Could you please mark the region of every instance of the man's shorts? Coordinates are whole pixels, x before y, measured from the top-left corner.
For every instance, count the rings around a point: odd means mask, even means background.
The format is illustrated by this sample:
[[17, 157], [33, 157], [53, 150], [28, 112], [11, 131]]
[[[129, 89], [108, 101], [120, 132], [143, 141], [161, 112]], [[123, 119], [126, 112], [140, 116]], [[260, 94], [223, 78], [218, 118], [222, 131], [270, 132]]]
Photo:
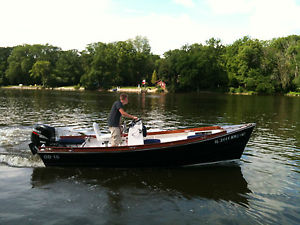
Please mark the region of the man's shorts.
[[121, 143], [122, 142], [121, 133], [120, 127], [109, 127], [109, 129], [111, 133], [111, 145], [114, 146], [119, 146]]

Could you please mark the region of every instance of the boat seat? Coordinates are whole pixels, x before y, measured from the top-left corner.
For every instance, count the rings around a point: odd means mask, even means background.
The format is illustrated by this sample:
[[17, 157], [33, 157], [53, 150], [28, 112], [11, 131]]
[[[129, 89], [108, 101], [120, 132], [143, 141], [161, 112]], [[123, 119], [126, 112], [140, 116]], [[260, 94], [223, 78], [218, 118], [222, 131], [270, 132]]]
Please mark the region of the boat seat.
[[86, 141], [84, 140], [86, 139], [79, 138], [62, 138], [58, 140], [59, 145], [60, 144], [67, 145], [75, 144], [73, 145], [78, 144], [76, 145], [81, 144]]
[[144, 144], [150, 144], [161, 143], [160, 139], [145, 139], [144, 142]]
[[205, 134], [194, 134], [196, 135], [191, 135], [187, 136], [187, 139], [196, 138], [205, 136]]
[[111, 135], [109, 134], [101, 134], [98, 124], [94, 122], [93, 125], [93, 126], [95, 133], [96, 138], [99, 143], [100, 146], [105, 145], [103, 146], [108, 147], [111, 137]]
[[101, 134], [98, 124], [94, 122], [93, 125], [93, 126], [95, 133], [96, 137], [98, 141], [102, 141]]

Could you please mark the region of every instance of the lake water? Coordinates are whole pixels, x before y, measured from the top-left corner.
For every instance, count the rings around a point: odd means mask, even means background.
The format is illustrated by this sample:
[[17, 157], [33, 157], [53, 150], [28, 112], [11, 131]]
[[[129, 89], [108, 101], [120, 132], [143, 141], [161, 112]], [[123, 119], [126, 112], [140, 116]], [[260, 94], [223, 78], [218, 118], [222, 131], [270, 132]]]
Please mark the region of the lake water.
[[225, 125], [255, 122], [257, 125], [247, 146], [241, 160], [219, 164], [185, 168], [142, 169], [60, 168], [45, 168], [39, 158], [31, 155], [28, 146], [33, 125], [37, 123], [44, 123], [55, 126], [69, 128], [74, 131], [92, 133], [92, 122], [98, 122], [102, 131], [107, 132], [106, 121], [111, 105], [118, 97], [117, 93], [44, 91], [38, 90], [0, 90], [0, 225], [13, 224], [71, 224], [75, 225], [92, 224], [122, 225], [127, 224], [166, 224], [170, 225], [197, 224], [300, 224], [300, 98], [277, 96], [235, 96], [220, 94], [175, 94], [159, 95], [129, 94], [129, 103], [126, 107], [126, 111], [143, 119], [148, 129], [167, 129], [216, 125]]

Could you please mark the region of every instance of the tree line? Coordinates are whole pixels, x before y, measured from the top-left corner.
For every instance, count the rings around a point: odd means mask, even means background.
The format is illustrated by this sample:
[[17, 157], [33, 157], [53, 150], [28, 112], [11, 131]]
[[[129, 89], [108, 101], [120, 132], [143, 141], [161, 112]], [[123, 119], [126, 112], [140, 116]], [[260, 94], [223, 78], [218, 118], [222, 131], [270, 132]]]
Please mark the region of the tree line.
[[219, 39], [212, 38], [204, 44], [183, 45], [180, 49], [171, 50], [164, 53], [162, 57], [152, 53], [148, 38], [139, 36], [134, 39], [109, 43], [100, 42], [89, 44], [84, 51], [73, 50], [63, 51], [61, 48], [49, 45], [21, 45], [13, 47], [0, 47], [0, 86], [23, 84], [28, 85], [42, 85], [46, 87], [67, 86], [75, 85], [84, 87], [86, 89], [107, 89], [114, 86], [135, 86], [145, 79], [149, 84], [154, 83], [156, 79], [166, 82], [168, 90], [176, 92], [183, 91], [192, 91], [215, 90], [235, 92], [284, 93], [291, 91], [300, 91], [300, 78], [299, 74], [300, 58], [300, 36], [293, 35], [266, 41], [251, 38], [247, 36], [240, 39], [229, 45], [223, 45]]

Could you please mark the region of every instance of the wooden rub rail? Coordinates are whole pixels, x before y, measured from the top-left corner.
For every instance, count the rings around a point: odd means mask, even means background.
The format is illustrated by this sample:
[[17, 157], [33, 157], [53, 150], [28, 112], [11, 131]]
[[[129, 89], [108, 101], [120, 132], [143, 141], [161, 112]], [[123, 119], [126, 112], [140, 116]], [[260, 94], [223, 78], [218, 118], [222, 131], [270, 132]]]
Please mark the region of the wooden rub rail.
[[164, 131], [153, 132], [149, 132], [148, 135], [154, 135], [165, 134], [180, 133], [187, 132], [200, 131], [215, 130], [222, 129], [222, 130], [224, 129], [219, 126], [211, 126], [211, 127], [195, 128], [180, 129], [176, 130]]

